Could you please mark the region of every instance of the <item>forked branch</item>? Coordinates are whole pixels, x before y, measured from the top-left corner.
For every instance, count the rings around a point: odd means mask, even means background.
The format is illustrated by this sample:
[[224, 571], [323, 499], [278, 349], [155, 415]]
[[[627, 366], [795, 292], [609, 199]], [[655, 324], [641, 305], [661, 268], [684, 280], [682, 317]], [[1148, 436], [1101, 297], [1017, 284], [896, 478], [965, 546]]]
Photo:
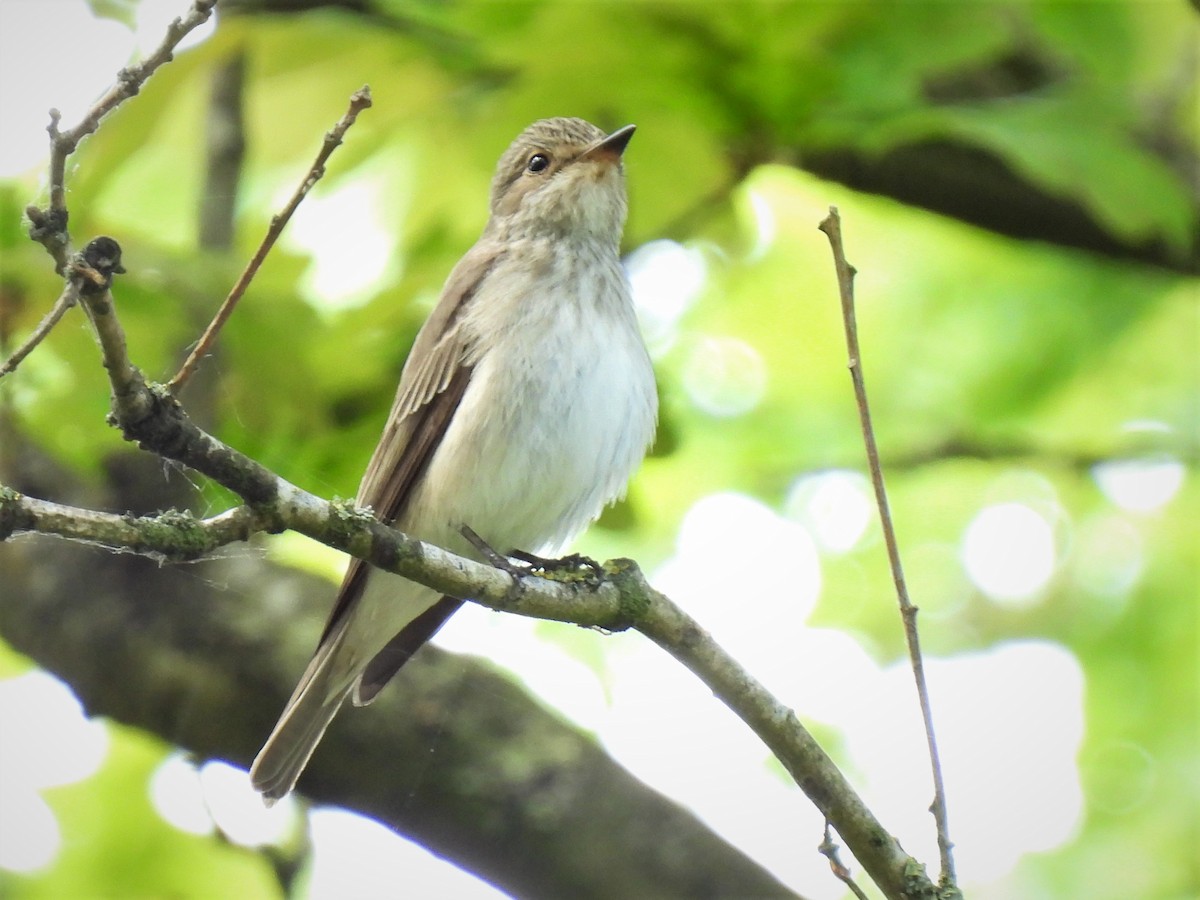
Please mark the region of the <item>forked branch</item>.
[[[114, 84], [93, 105], [75, 127], [63, 131], [58, 128], [62, 117], [57, 109], [50, 110], [50, 123], [47, 128], [50, 138], [49, 182], [50, 202], [46, 209], [30, 204], [25, 211], [30, 224], [29, 237], [43, 245], [55, 261], [56, 273], [66, 276], [71, 254], [71, 241], [68, 229], [69, 212], [66, 206], [65, 174], [67, 162], [84, 138], [97, 130], [103, 118], [125, 101], [136, 95], [147, 80], [159, 67], [172, 60], [175, 49], [187, 34], [206, 22], [211, 16], [217, 0], [194, 0], [188, 11], [170, 24], [161, 44], [138, 65], [120, 69]], [[0, 366], [0, 378], [10, 373], [46, 338], [63, 316], [79, 300], [68, 283], [60, 297], [34, 330]]]

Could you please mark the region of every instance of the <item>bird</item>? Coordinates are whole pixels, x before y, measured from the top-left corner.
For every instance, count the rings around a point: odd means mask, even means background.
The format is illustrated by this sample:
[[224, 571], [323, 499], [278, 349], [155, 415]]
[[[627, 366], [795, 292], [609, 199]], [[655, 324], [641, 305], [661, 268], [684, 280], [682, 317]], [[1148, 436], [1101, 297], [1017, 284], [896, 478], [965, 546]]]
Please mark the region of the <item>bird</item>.
[[[393, 406], [361, 482], [355, 503], [408, 535], [480, 560], [489, 547], [501, 554], [558, 552], [586, 528], [607, 505], [620, 499], [654, 439], [659, 406], [654, 371], [639, 326], [619, 251], [628, 209], [623, 157], [636, 126], [630, 125], [608, 133], [581, 118], [559, 117], [535, 121], [501, 155], [491, 182], [489, 216], [481, 236], [452, 269], [403, 366]], [[250, 781], [269, 806], [292, 791], [331, 721], [348, 697], [355, 706], [367, 705], [420, 647], [461, 607], [461, 601], [352, 558], [314, 655], [250, 770]]]

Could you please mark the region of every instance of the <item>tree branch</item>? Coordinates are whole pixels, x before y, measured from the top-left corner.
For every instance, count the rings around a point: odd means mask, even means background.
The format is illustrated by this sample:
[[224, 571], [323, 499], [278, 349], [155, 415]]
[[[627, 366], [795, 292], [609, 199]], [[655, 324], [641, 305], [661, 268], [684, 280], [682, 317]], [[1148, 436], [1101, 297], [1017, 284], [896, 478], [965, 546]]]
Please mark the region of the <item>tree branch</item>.
[[199, 559], [228, 544], [247, 540], [262, 529], [259, 518], [250, 507], [241, 506], [202, 520], [197, 519], [189, 513], [171, 510], [152, 516], [119, 515], [75, 507], [26, 496], [0, 484], [0, 541], [18, 533], [33, 532], [101, 545], [113, 549], [119, 548], [163, 561], [181, 562]]
[[[795, 896], [765, 870], [704, 826], [694, 815], [647, 787], [610, 759], [592, 737], [562, 720], [488, 663], [428, 646], [373, 706], [336, 719], [299, 786], [313, 802], [341, 806], [370, 816], [517, 896], [532, 898], [741, 897], [782, 898]], [[181, 570], [138, 557], [31, 535], [0, 546], [0, 631], [8, 643], [69, 682], [90, 715], [104, 715], [155, 734], [203, 759], [222, 759], [247, 768], [310, 655], [329, 603], [330, 583], [245, 553], [197, 562]]]
[[[796, 148], [806, 170], [821, 178], [844, 184], [852, 189], [888, 197], [1019, 240], [1037, 240], [1114, 259], [1132, 261], [1188, 274], [1200, 273], [1200, 202], [1192, 195], [1193, 220], [1188, 245], [1179, 249], [1161, 235], [1140, 238], [1118, 233], [1078, 199], [1066, 197], [1009, 164], [993, 150], [945, 137], [898, 145], [878, 154], [855, 146]], [[1189, 148], [1178, 164], [1194, 170], [1198, 160]]]
[[[802, 789], [836, 829], [865, 870], [889, 898], [930, 897], [934, 888], [922, 869], [876, 819], [798, 719], [735, 661], [690, 617], [648, 584], [633, 561], [617, 560], [604, 564], [604, 578], [591, 582], [527, 576], [522, 578], [408, 537], [347, 503], [330, 503], [295, 486], [195, 426], [165, 387], [148, 385], [129, 357], [110, 288], [112, 275], [120, 270], [120, 250], [110, 238], [97, 238], [72, 265], [71, 278], [80, 285], [81, 301], [96, 332], [112, 389], [112, 422], [143, 448], [209, 476], [243, 498], [250, 510], [203, 523], [170, 521], [161, 516], [126, 520], [123, 528], [104, 531], [122, 547], [189, 548], [219, 535], [243, 540], [251, 525], [271, 532], [288, 528], [444, 593], [498, 610], [616, 631], [635, 627], [699, 676], [775, 753]], [[11, 490], [0, 492], [0, 535], [31, 530], [40, 522], [53, 521], [60, 532], [70, 529], [75, 537], [88, 534], [88, 516], [64, 525], [65, 511], [39, 509]], [[174, 529], [180, 533], [166, 541], [162, 534]], [[103, 541], [98, 527], [91, 538]]]

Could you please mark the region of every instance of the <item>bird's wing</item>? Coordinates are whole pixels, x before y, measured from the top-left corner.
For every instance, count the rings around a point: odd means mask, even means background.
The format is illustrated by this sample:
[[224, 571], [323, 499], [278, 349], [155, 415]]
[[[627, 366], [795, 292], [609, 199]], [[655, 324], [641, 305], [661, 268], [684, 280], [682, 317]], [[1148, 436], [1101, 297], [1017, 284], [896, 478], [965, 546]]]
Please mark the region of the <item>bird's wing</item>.
[[[438, 303], [419, 333], [405, 365], [390, 416], [362, 480], [357, 499], [359, 505], [372, 507], [378, 519], [389, 524], [402, 514], [414, 488], [435, 453], [471, 380], [470, 343], [459, 325], [463, 310], [472, 302], [480, 284], [499, 259], [499, 249], [480, 242], [460, 262], [449, 277]], [[318, 647], [323, 646], [350, 611], [362, 591], [369, 566], [358, 558], [351, 560]], [[426, 640], [437, 629], [425, 622]], [[410, 649], [404, 659], [419, 646], [423, 639]], [[441, 621], [454, 612], [450, 608]]]

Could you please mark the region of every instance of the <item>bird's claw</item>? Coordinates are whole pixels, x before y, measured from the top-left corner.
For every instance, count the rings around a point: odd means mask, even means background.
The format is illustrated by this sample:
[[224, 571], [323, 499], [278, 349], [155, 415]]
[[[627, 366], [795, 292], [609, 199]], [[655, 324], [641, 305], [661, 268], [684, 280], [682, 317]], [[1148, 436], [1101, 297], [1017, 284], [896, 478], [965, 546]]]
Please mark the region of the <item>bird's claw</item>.
[[[462, 525], [461, 532], [468, 542], [494, 567], [508, 573], [513, 580], [509, 599], [514, 601], [520, 592], [520, 578], [531, 575], [565, 583], [580, 583], [597, 584], [602, 580], [603, 567], [592, 558], [574, 552], [561, 558], [546, 558], [526, 551], [514, 550], [507, 556], [498, 552], [467, 525]], [[519, 560], [522, 565], [512, 561]]]
[[513, 551], [511, 556], [528, 564], [530, 573], [539, 575], [556, 581], [598, 583], [603, 575], [603, 567], [595, 560], [582, 554], [574, 553], [555, 559], [543, 557], [523, 551]]

